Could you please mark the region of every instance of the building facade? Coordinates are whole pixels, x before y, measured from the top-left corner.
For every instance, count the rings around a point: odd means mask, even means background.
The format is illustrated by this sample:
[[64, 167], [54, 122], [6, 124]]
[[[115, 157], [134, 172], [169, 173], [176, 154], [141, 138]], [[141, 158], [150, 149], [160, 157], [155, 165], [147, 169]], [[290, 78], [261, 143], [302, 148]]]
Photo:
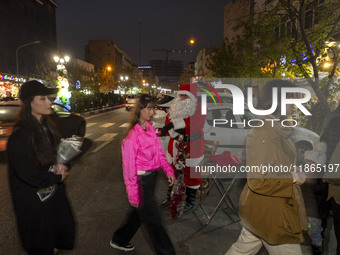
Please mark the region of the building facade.
[[200, 50], [197, 56], [195, 64], [195, 75], [197, 76], [212, 77], [212, 72], [209, 68], [210, 58], [211, 60], [212, 49], [208, 48], [204, 48]]
[[51, 61], [53, 55], [56, 51], [57, 46], [56, 35], [56, 20], [55, 9], [59, 6], [54, 0], [0, 0], [0, 7], [1, 12], [0, 19], [0, 29], [1, 33], [0, 40], [0, 72], [11, 74], [15, 74], [19, 76], [30, 76], [35, 70], [36, 66]]
[[89, 73], [94, 72], [94, 65], [85, 61], [84, 61], [80, 59], [72, 59], [71, 64], [76, 68], [78, 68]]
[[120, 79], [120, 75], [130, 72], [132, 66], [131, 62], [131, 58], [111, 40], [89, 40], [88, 44], [85, 47], [85, 61], [94, 64], [95, 73], [101, 70], [109, 70], [112, 74], [114, 81], [118, 81]]
[[166, 88], [170, 88], [172, 83], [177, 83], [181, 74], [182, 74], [183, 70], [183, 61], [177, 60], [169, 60], [155, 59], [157, 60], [153, 60], [149, 61], [149, 64], [152, 68], [152, 72], [158, 79], [158, 81], [159, 85]]
[[185, 70], [186, 72], [190, 72], [194, 73], [195, 71], [195, 62], [190, 62], [186, 64]]
[[95, 82], [95, 80], [94, 65], [85, 61], [78, 59], [72, 59], [70, 63], [69, 64], [69, 75], [72, 79], [72, 84], [74, 84], [75, 85], [77, 89], [82, 89], [94, 86]]
[[131, 80], [132, 86], [136, 87], [140, 85], [141, 85], [141, 83], [143, 79], [143, 71], [138, 68], [137, 66], [133, 66], [132, 69], [131, 76]]
[[[256, 23], [256, 18], [257, 14], [270, 10], [278, 4], [278, 0], [231, 0], [225, 5], [224, 10], [224, 38], [231, 42], [235, 41], [245, 35], [245, 31], [244, 26], [240, 25], [243, 22], [248, 22], [252, 21]], [[318, 22], [318, 10], [324, 8], [323, 3], [330, 3], [335, 2], [338, 0], [309, 0], [311, 1], [306, 1], [304, 15], [305, 15], [304, 28], [307, 29], [314, 27]], [[277, 38], [287, 35], [291, 34], [292, 25], [292, 21], [288, 18], [284, 18], [277, 24], [273, 24], [273, 28], [275, 32]], [[340, 28], [338, 28], [336, 34], [335, 32], [334, 38], [336, 41], [340, 41]]]
[[[253, 0], [232, 0], [227, 4], [225, 5], [224, 10], [224, 38], [225, 38], [230, 41], [234, 41], [238, 38], [243, 36], [244, 32], [244, 28], [238, 26], [240, 23], [246, 21], [249, 17], [252, 12], [254, 12], [254, 7], [255, 1]], [[261, 0], [257, 2], [263, 2], [263, 0]]]

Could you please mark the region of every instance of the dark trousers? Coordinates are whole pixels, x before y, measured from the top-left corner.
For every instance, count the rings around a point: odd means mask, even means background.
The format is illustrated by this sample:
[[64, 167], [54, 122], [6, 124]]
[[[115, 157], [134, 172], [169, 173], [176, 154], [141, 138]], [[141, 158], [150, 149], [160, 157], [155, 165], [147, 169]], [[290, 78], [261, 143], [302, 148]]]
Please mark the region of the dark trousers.
[[130, 242], [130, 241], [135, 234], [142, 223], [144, 223], [146, 227], [151, 241], [155, 249], [157, 254], [162, 255], [171, 255], [176, 254], [172, 243], [168, 235], [161, 222], [161, 219], [157, 204], [154, 199], [153, 195], [155, 184], [156, 177], [156, 173], [153, 172], [149, 175], [140, 177], [139, 182], [141, 199], [142, 203], [140, 204], [138, 208], [133, 208], [128, 214], [124, 224], [113, 234], [112, 241], [120, 245], [124, 245]]
[[335, 234], [337, 241], [337, 254], [340, 255], [340, 205], [336, 203], [336, 202], [333, 197], [330, 201], [331, 203], [331, 209], [333, 212], [334, 228]]

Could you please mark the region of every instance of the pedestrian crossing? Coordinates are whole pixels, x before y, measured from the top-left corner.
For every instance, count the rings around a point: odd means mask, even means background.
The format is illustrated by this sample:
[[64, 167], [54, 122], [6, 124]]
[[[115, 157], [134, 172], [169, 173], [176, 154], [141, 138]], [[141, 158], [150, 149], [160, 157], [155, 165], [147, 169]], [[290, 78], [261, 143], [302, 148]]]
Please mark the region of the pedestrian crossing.
[[115, 137], [118, 133], [107, 133], [95, 139], [94, 141], [106, 141], [110, 140]]
[[103, 127], [106, 128], [114, 125], [116, 123], [106, 123], [103, 125], [99, 127]]
[[87, 128], [97, 124], [98, 123], [87, 123], [86, 128], [87, 126]]
[[105, 147], [113, 141], [117, 135], [125, 131], [123, 130], [128, 127], [130, 123], [125, 123], [117, 127], [121, 128], [122, 129], [116, 131], [116, 133], [111, 132], [107, 132], [103, 134], [101, 132], [103, 129], [108, 128], [115, 126], [116, 123], [110, 123], [112, 122], [104, 123], [88, 122], [86, 128], [92, 127], [92, 129], [98, 130], [98, 133], [89, 133], [87, 128], [87, 131], [84, 137], [90, 139], [94, 142], [93, 146], [93, 150], [92, 148], [91, 153], [95, 153], [99, 151]]
[[105, 142], [103, 143], [97, 147], [93, 150], [90, 152], [94, 153], [97, 152], [103, 148], [115, 139], [113, 138], [119, 133], [107, 133], [100, 137], [95, 140], [96, 141], [101, 141]]
[[[101, 131], [106, 129], [105, 128], [115, 127], [116, 123], [113, 123], [109, 122], [104, 124], [102, 123], [88, 122], [86, 127], [88, 128], [92, 126], [91, 131], [94, 129], [98, 131], [98, 132], [94, 133], [94, 132], [90, 133], [88, 129], [87, 130], [85, 135], [85, 139], [86, 137], [94, 142], [93, 147], [91, 153], [95, 153], [99, 151], [109, 144], [113, 141], [114, 141], [116, 136], [123, 133], [129, 126], [131, 124], [127, 123], [123, 123], [123, 124], [119, 126], [117, 124], [118, 130], [114, 130], [117, 132], [115, 133], [107, 132], [103, 134]], [[164, 152], [167, 145], [167, 140], [163, 138], [164, 139], [160, 138], [163, 148]]]

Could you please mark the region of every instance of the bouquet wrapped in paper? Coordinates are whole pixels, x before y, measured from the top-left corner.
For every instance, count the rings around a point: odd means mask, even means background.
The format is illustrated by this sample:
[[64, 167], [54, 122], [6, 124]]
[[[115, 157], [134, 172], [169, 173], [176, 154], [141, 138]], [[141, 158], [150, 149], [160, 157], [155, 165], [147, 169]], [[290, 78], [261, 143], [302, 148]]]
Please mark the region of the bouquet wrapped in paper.
[[[57, 155], [57, 164], [65, 164], [69, 162], [81, 153], [81, 148], [83, 140], [81, 137], [73, 135], [72, 137], [64, 139], [61, 139], [61, 141], [58, 148]], [[51, 197], [52, 197], [55, 192], [57, 188], [56, 184], [53, 185], [45, 188], [40, 188], [37, 193], [37, 194], [42, 202], [45, 201]], [[54, 169], [52, 165], [49, 170], [50, 172], [54, 172]]]
[[81, 153], [81, 148], [83, 140], [81, 137], [73, 135], [72, 137], [65, 139], [61, 139], [61, 141], [58, 148], [57, 159], [57, 163], [59, 164], [63, 164], [67, 163], [71, 160], [73, 159]]

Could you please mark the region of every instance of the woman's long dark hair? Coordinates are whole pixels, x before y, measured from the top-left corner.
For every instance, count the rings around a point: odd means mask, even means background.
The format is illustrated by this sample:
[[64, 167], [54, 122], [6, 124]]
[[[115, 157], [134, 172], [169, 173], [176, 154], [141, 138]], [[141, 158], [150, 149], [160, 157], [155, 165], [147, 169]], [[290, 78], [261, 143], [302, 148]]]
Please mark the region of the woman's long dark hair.
[[139, 123], [140, 121], [141, 110], [149, 106], [152, 107], [156, 107], [157, 103], [157, 99], [154, 97], [147, 94], [143, 94], [139, 97], [138, 102], [131, 116], [130, 123], [129, 121], [129, 126], [124, 136], [124, 138], [128, 135], [135, 125]]
[[54, 125], [45, 117], [43, 116], [40, 123], [32, 114], [31, 102], [33, 101], [33, 97], [28, 99], [23, 102], [23, 106], [19, 115], [19, 119], [16, 125], [18, 127], [22, 127], [26, 130], [28, 139], [27, 142], [27, 148], [28, 154], [33, 160], [41, 170], [48, 170], [50, 166], [56, 164], [57, 149], [60, 139], [59, 135], [54, 131], [55, 129]]

